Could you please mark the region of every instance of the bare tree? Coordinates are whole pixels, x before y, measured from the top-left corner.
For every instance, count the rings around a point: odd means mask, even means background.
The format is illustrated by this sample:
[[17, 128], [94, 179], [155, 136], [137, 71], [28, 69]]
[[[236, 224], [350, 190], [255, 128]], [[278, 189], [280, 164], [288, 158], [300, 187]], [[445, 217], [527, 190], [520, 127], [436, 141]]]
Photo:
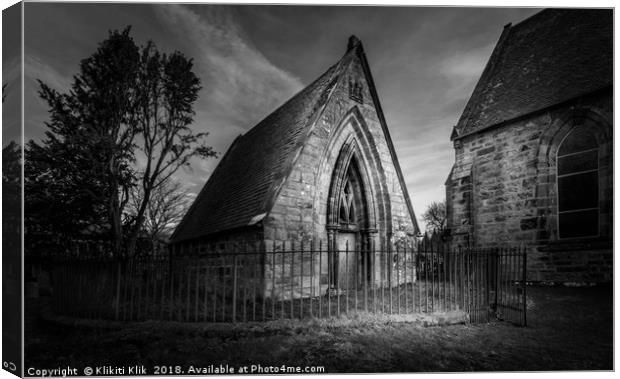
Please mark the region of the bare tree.
[[[142, 226], [142, 230], [155, 245], [161, 240], [167, 238], [186, 213], [192, 202], [192, 198], [181, 184], [171, 178], [167, 178], [158, 186], [151, 191], [150, 199], [147, 203], [144, 213], [144, 218]], [[129, 206], [129, 216], [133, 219], [144, 202], [144, 190], [142, 186], [137, 186], [133, 188], [131, 195], [131, 202]]]
[[190, 161], [193, 157], [204, 158], [215, 157], [217, 153], [203, 143], [208, 133], [194, 133], [190, 126], [193, 121], [194, 114], [193, 105], [201, 88], [199, 79], [192, 70], [193, 62], [178, 51], [168, 55], [159, 53], [153, 43], [149, 42], [142, 52], [140, 69], [138, 79], [140, 84], [137, 99], [137, 124], [139, 136], [138, 147], [146, 164], [137, 185], [142, 193], [141, 202], [137, 208], [129, 229], [128, 254], [132, 255], [135, 251], [136, 243], [153, 195], [179, 168], [190, 165]]
[[422, 218], [426, 225], [427, 229], [435, 231], [442, 231], [445, 229], [447, 220], [446, 213], [446, 207], [445, 200], [441, 202], [433, 202], [427, 207], [426, 211], [422, 214]]

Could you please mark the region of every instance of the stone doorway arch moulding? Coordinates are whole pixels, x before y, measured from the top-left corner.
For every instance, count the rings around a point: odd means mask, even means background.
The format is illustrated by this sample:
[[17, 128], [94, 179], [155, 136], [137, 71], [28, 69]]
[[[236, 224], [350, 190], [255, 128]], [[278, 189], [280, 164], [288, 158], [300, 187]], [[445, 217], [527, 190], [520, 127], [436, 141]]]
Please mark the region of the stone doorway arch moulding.
[[326, 148], [318, 167], [321, 174], [317, 183], [318, 190], [315, 199], [315, 210], [320, 210], [316, 216], [323, 219], [317, 225], [327, 236], [328, 248], [331, 252], [337, 250], [337, 233], [345, 231], [339, 222], [340, 196], [348, 178], [355, 177], [359, 183], [358, 192], [360, 196], [359, 203], [363, 216], [355, 232], [358, 237], [355, 243], [357, 249], [367, 251], [372, 244], [378, 249], [387, 245], [391, 239], [392, 227], [390, 199], [384, 169], [375, 143], [375, 139], [357, 106], [344, 115], [337, 127], [333, 129]]

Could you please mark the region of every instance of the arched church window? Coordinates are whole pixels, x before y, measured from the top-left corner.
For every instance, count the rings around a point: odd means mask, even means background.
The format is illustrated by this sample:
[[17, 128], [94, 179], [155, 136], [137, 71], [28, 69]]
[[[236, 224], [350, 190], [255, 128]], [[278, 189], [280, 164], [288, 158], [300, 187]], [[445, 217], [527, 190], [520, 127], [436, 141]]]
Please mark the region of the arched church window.
[[597, 236], [599, 232], [599, 156], [598, 144], [594, 135], [584, 128], [577, 128], [570, 132], [561, 143], [557, 155], [558, 220], [559, 238], [571, 238]]

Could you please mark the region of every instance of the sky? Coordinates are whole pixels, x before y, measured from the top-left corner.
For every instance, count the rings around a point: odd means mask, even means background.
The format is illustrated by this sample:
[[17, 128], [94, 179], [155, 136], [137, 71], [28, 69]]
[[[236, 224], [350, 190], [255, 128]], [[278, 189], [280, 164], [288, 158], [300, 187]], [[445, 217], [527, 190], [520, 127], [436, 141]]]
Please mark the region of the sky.
[[[422, 228], [421, 215], [432, 201], [442, 201], [445, 196], [444, 183], [454, 160], [454, 151], [449, 138], [505, 24], [515, 24], [539, 11], [535, 8], [420, 7], [243, 5], [70, 3], [26, 3], [24, 35], [25, 89], [25, 139], [42, 139], [48, 114], [47, 108], [38, 95], [37, 78], [63, 93], [69, 88], [80, 61], [94, 52], [98, 44], [107, 37], [109, 31], [131, 25], [131, 34], [140, 46], [150, 39], [164, 52], [180, 51], [194, 59], [194, 70], [201, 79], [203, 88], [195, 105], [196, 115], [193, 127], [196, 132], [210, 132], [207, 141], [222, 157], [236, 136], [246, 132], [293, 95], [322, 74], [344, 54], [349, 35], [356, 35], [363, 43], [380, 100], [418, 221]], [[200, 190], [218, 163], [219, 159], [193, 161], [190, 168], [175, 175], [194, 194]]]

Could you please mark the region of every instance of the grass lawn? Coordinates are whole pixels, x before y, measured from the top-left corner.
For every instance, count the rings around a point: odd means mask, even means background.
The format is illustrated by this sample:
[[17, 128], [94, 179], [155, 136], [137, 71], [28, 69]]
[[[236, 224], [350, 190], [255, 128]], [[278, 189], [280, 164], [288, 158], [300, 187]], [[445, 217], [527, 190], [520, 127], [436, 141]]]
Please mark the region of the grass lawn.
[[350, 372], [409, 372], [591, 370], [613, 370], [613, 300], [611, 287], [594, 288], [532, 287], [528, 291], [528, 327], [524, 328], [501, 322], [477, 325], [456, 325], [437, 327], [424, 327], [413, 323], [344, 321], [325, 322], [307, 321], [282, 322], [282, 327], [251, 325], [218, 331], [198, 324], [187, 327], [178, 324], [149, 322], [108, 330], [85, 327], [77, 328], [32, 318], [26, 325], [26, 367], [46, 368], [67, 365], [74, 367], [109, 365], [116, 366], [142, 364], [149, 368], [155, 365], [207, 366], [213, 364], [279, 366], [324, 366], [327, 373]]

